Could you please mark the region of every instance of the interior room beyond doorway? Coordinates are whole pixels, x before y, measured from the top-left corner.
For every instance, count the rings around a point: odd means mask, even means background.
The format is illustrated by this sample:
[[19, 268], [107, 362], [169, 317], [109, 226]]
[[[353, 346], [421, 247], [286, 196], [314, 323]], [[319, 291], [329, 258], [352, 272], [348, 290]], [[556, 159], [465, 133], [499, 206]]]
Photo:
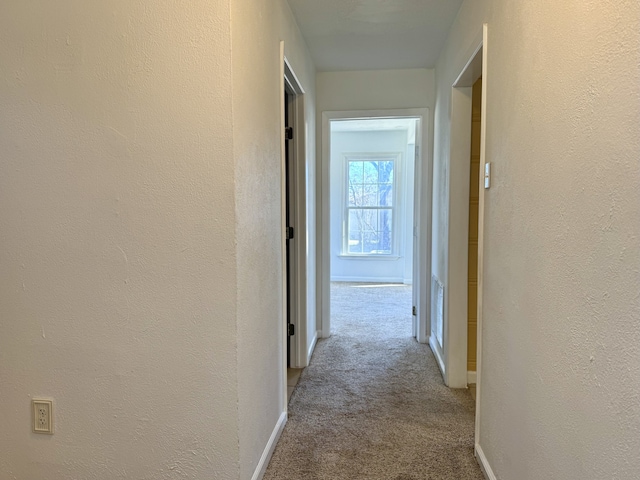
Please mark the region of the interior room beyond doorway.
[[330, 121], [330, 265], [332, 320], [345, 315], [355, 315], [367, 305], [357, 305], [373, 295], [376, 299], [393, 291], [386, 309], [400, 309], [400, 311], [388, 312], [391, 316], [405, 314], [409, 323], [407, 336], [411, 334], [411, 289], [413, 266], [414, 187], [418, 118], [363, 118], [334, 120]]
[[412, 243], [414, 179], [416, 134], [416, 118], [373, 118], [352, 120], [333, 120], [330, 124], [330, 175], [331, 281], [362, 282], [411, 283], [412, 271]]

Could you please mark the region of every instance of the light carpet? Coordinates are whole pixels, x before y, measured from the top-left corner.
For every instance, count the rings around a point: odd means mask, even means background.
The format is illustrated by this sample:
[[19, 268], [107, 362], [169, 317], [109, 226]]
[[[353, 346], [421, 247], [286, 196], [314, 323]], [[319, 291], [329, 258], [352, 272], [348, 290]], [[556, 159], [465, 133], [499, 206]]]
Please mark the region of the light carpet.
[[474, 416], [474, 402], [467, 390], [452, 390], [445, 386], [435, 360], [428, 346], [417, 343], [411, 336], [411, 288], [406, 286], [374, 286], [367, 284], [333, 283], [332, 288], [332, 337], [319, 341], [309, 367], [304, 370], [289, 403], [289, 418], [263, 479], [316, 479], [320, 480], [359, 479], [381, 479], [404, 480], [422, 479], [483, 480], [483, 476], [473, 454]]

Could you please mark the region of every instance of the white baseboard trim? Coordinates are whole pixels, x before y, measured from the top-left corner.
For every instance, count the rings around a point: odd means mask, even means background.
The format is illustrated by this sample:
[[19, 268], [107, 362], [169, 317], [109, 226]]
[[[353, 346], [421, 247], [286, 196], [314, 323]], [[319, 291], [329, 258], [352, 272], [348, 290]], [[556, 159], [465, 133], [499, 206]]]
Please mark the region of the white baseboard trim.
[[263, 477], [271, 457], [286, 423], [287, 419], [287, 413], [286, 412], [282, 412], [266, 446], [253, 474], [252, 480], [261, 480]]
[[498, 480], [494, 473], [480, 445], [476, 443], [475, 446], [475, 452], [476, 458], [486, 479], [489, 480]]
[[343, 282], [366, 283], [398, 283], [402, 284], [404, 281], [404, 279], [400, 277], [373, 277], [351, 276], [331, 276], [331, 282]]
[[311, 358], [315, 348], [317, 341], [320, 336], [321, 332], [320, 331], [316, 331], [309, 346], [309, 348], [307, 354], [307, 360], [306, 364], [307, 366], [310, 364]]
[[477, 382], [477, 372], [475, 371], [467, 371], [467, 383], [470, 385], [475, 385]]
[[412, 280], [410, 277], [409, 279], [404, 279], [403, 282], [405, 285], [412, 285]]
[[433, 352], [446, 384], [446, 375], [444, 362], [442, 357], [443, 353], [439, 347], [437, 340], [432, 334], [429, 338], [429, 344], [432, 351]]

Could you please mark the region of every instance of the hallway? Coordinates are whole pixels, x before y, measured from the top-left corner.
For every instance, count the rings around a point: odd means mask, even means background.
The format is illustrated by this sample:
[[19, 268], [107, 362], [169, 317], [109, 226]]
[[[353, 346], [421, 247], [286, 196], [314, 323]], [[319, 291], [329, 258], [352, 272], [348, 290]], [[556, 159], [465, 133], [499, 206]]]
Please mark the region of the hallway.
[[319, 341], [310, 366], [303, 373], [289, 404], [289, 418], [265, 475], [264, 479], [398, 479], [483, 479], [473, 454], [474, 404], [467, 390], [451, 390], [444, 386], [439, 370], [428, 346], [417, 343], [411, 336], [411, 286], [343, 283], [332, 283], [332, 337]]

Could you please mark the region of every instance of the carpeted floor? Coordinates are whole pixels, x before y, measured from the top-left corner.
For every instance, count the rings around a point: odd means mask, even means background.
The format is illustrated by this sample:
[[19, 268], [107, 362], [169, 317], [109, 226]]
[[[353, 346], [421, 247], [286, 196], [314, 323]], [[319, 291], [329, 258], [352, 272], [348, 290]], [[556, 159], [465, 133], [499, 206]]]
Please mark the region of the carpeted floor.
[[411, 288], [406, 286], [380, 286], [338, 283], [332, 285], [332, 337], [319, 341], [310, 366], [304, 370], [289, 404], [289, 418], [263, 479], [312, 479], [325, 480], [377, 479], [402, 480], [423, 479], [480, 480], [484, 478], [473, 455], [474, 404], [467, 390], [451, 390], [444, 385], [434, 358], [428, 346], [419, 344], [411, 336]]

